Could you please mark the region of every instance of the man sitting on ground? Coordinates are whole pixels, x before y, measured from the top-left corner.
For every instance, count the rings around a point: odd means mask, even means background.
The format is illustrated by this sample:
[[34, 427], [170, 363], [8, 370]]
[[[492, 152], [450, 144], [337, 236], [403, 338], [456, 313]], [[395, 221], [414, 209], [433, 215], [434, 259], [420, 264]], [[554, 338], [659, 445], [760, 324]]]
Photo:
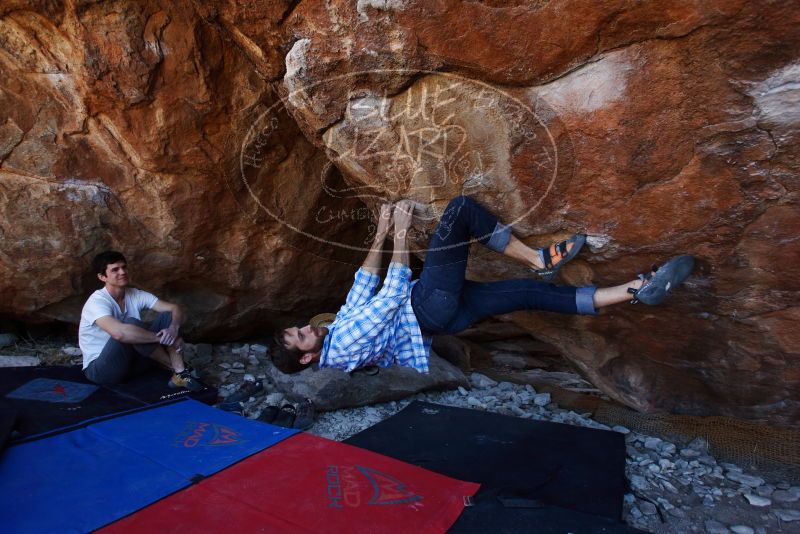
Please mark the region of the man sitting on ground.
[[[142, 373], [149, 367], [151, 358], [174, 371], [168, 385], [174, 388], [187, 388], [194, 391], [202, 389], [203, 385], [192, 376], [181, 356], [183, 342], [178, 332], [184, 317], [179, 306], [159, 299], [150, 293], [129, 286], [127, 263], [123, 255], [115, 250], [99, 253], [93, 260], [93, 269], [104, 286], [91, 295], [82, 309], [79, 331], [79, 345], [83, 354], [83, 368], [85, 376], [93, 382], [100, 384], [116, 384]], [[151, 325], [147, 325], [141, 321], [141, 311], [151, 309], [159, 313]]]
[[[577, 255], [587, 236], [580, 234], [545, 249], [532, 249], [514, 237], [509, 226], [503, 225], [471, 197], [459, 196], [451, 201], [445, 210], [429, 245], [420, 279], [412, 283], [407, 242], [413, 207], [410, 201], [400, 201], [393, 209], [387, 204], [382, 206], [375, 241], [362, 266], [355, 274], [355, 282], [336, 318], [328, 327], [290, 327], [278, 332], [273, 359], [275, 365], [284, 372], [296, 372], [317, 361], [320, 367], [331, 367], [349, 371], [368, 366], [405, 366], [427, 373], [431, 334], [454, 334], [487, 317], [522, 310], [539, 310], [570, 314], [595, 315], [599, 308], [630, 300], [652, 305], [660, 304], [668, 293], [688, 277], [695, 263], [691, 256], [677, 256], [652, 271], [624, 284], [607, 288], [560, 286], [527, 278], [483, 283], [464, 279], [472, 239], [527, 265], [546, 280], [551, 279], [565, 263]], [[393, 218], [394, 228], [394, 251], [383, 287], [376, 293], [381, 252]]]

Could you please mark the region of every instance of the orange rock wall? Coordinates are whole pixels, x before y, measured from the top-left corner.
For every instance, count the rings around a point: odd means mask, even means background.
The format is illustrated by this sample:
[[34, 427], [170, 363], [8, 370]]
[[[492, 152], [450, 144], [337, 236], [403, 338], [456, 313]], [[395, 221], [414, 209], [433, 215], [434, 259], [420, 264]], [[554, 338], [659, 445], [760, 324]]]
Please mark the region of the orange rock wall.
[[[519, 238], [537, 245], [578, 230], [590, 234], [590, 247], [562, 272], [565, 283], [618, 284], [671, 255], [689, 252], [698, 258], [698, 271], [664, 308], [620, 305], [594, 318], [520, 312], [507, 317], [561, 350], [610, 396], [638, 409], [762, 418], [785, 425], [800, 422], [800, 341], [796, 333], [800, 261], [797, 142], [800, 133], [800, 12], [790, 0], [766, 2], [687, 0], [630, 3], [621, 0], [459, 1], [372, 0], [147, 2], [12, 3], [0, 9], [0, 165], [0, 313], [23, 317], [74, 320], [93, 281], [87, 270], [91, 256], [108, 245], [128, 251], [138, 284], [196, 308], [192, 329], [202, 335], [237, 335], [285, 317], [331, 307], [343, 295], [367, 238], [369, 215], [382, 199], [413, 198], [419, 203], [415, 232], [419, 256], [442, 208], [453, 194], [473, 194], [513, 226]], [[476, 249], [469, 273], [480, 280], [526, 275], [525, 271], [489, 251]]]
[[[259, 117], [277, 101], [269, 82], [227, 32], [186, 2], [131, 2], [23, 3], [0, 10], [0, 237], [0, 313], [28, 319], [55, 319], [76, 322], [87, 293], [100, 286], [90, 271], [91, 258], [101, 250], [115, 247], [127, 255], [134, 283], [168, 299], [179, 301], [191, 310], [190, 333], [196, 336], [235, 337], [291, 317], [303, 317], [334, 306], [348, 289], [357, 255], [332, 251], [321, 243], [288, 231], [255, 201], [282, 206], [299, 228], [360, 243], [363, 231], [351, 221], [316, 222], [322, 182], [314, 180], [327, 163], [325, 156], [304, 138], [291, 120], [284, 120], [259, 150], [259, 165], [241, 173], [241, 144], [260, 127]], [[343, 208], [362, 205], [354, 201]]]

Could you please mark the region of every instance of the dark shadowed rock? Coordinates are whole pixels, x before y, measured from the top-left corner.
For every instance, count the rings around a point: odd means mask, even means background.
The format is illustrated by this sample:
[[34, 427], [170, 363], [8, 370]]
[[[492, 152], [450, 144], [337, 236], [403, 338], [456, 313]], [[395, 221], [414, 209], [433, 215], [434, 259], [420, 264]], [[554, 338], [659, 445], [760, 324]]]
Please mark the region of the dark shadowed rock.
[[369, 375], [359, 372], [352, 375], [341, 370], [309, 368], [296, 374], [285, 374], [280, 371], [270, 362], [266, 362], [266, 374], [288, 398], [310, 398], [318, 410], [325, 411], [361, 406], [401, 399], [422, 391], [455, 389], [460, 386], [468, 387], [467, 379], [459, 369], [432, 353], [429, 364], [430, 372], [426, 375], [409, 368], [396, 367], [380, 369], [377, 375]]
[[491, 360], [491, 355], [479, 345], [471, 341], [454, 336], [446, 335], [442, 335], [433, 337], [433, 348], [437, 354], [463, 371], [468, 371], [475, 367], [481, 367], [487, 365]]

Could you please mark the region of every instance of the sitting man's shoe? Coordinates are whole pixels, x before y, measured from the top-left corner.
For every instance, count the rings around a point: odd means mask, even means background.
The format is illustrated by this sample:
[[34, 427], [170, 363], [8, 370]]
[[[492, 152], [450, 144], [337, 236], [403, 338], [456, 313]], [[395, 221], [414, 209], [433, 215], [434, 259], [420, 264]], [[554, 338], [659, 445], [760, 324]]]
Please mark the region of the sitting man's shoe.
[[286, 428], [293, 428], [297, 410], [293, 404], [287, 403], [282, 406], [271, 424]]
[[204, 372], [197, 369], [188, 364], [185, 364], [185, 368], [193, 378], [199, 380], [204, 380], [202, 379], [206, 377]]
[[309, 429], [314, 423], [316, 412], [313, 403], [310, 399], [306, 398], [297, 405], [294, 420], [292, 424], [292, 428], [303, 430]]
[[192, 376], [189, 370], [185, 370], [179, 373], [174, 373], [168, 383], [169, 387], [174, 389], [185, 388], [193, 392], [202, 390], [204, 386], [201, 382]]
[[538, 249], [544, 268], [540, 269], [532, 269], [534, 273], [540, 276], [544, 282], [549, 282], [553, 280], [562, 266], [574, 258], [579, 252], [586, 241], [586, 234], [576, 234], [568, 239], [555, 244], [547, 248]]
[[229, 412], [238, 414], [239, 415], [243, 415], [243, 406], [241, 402], [236, 401], [234, 402], [222, 402], [216, 405], [215, 407], [221, 410]]
[[234, 392], [226, 398], [226, 402], [245, 402], [251, 397], [264, 393], [263, 380], [257, 380], [255, 381], [246, 381]]
[[279, 406], [267, 406], [259, 415], [257, 419], [260, 421], [271, 424], [274, 422], [281, 409]]
[[650, 305], [657, 305], [662, 303], [670, 291], [682, 283], [692, 272], [694, 265], [694, 257], [687, 255], [672, 257], [663, 266], [653, 266], [652, 273], [640, 274], [639, 277], [643, 282], [639, 289], [628, 288], [628, 292], [633, 295], [632, 304], [640, 302]]

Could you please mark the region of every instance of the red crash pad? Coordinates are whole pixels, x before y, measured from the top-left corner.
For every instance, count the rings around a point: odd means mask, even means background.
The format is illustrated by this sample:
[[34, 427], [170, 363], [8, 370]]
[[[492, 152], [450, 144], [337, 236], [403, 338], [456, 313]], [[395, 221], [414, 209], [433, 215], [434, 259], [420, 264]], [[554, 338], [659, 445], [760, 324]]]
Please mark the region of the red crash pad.
[[186, 532], [188, 528], [211, 532], [372, 532], [377, 533], [444, 532], [455, 522], [464, 507], [466, 498], [475, 494], [480, 485], [453, 479], [368, 451], [308, 434], [298, 434], [208, 478], [189, 488], [174, 494], [104, 528], [101, 532]]

